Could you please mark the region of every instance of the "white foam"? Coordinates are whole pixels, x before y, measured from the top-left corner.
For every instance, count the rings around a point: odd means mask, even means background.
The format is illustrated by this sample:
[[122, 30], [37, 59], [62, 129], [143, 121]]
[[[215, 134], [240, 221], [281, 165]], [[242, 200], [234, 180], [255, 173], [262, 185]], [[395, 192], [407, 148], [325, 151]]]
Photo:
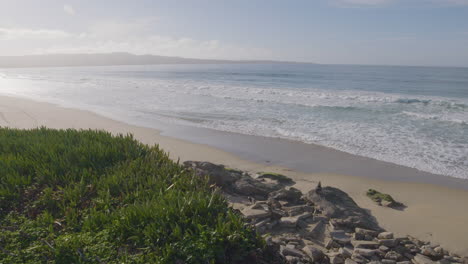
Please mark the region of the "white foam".
[[318, 144], [351, 153], [407, 166], [434, 173], [468, 179], [468, 102], [464, 99], [429, 96], [417, 96], [348, 90], [326, 90], [315, 87], [303, 88], [267, 88], [253, 85], [238, 85], [214, 81], [143, 78], [127, 78], [120, 76], [96, 76], [77, 71], [72, 74], [60, 70], [20, 73], [14, 71], [2, 73], [0, 92], [44, 100], [94, 111], [128, 122], [151, 125], [152, 120], [157, 119], [162, 121], [246, 134], [283, 138]]

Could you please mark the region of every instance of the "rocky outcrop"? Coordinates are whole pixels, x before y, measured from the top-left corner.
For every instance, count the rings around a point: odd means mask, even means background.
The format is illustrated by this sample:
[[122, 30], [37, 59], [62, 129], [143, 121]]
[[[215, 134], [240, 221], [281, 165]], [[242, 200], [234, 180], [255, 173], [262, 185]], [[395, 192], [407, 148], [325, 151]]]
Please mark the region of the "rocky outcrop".
[[264, 182], [254, 179], [249, 175], [243, 172], [236, 170], [227, 169], [222, 165], [218, 165], [207, 162], [187, 161], [183, 163], [187, 168], [191, 168], [199, 176], [207, 176], [210, 184], [214, 184], [221, 188], [224, 192], [240, 195], [248, 196], [257, 199], [265, 199], [271, 191], [272, 192], [280, 189], [284, 186], [277, 182]]
[[318, 209], [322, 211], [324, 215], [332, 219], [332, 224], [336, 227], [343, 228], [349, 230], [353, 230], [357, 227], [374, 230], [380, 230], [375, 218], [371, 216], [369, 212], [359, 207], [345, 192], [333, 187], [326, 187], [322, 188], [318, 188], [310, 191], [305, 197], [308, 201], [314, 204]]
[[267, 251], [272, 252], [278, 256], [280, 262], [289, 263], [358, 264], [366, 263], [385, 264], [429, 264], [468, 263], [467, 259], [448, 252], [438, 245], [434, 246], [409, 236], [397, 237], [391, 232], [383, 230], [369, 212], [361, 208], [344, 192], [336, 188], [318, 186], [304, 195], [296, 188], [287, 186], [284, 176], [280, 177], [281, 181], [272, 180], [268, 177], [253, 179], [248, 173], [226, 169], [221, 165], [217, 165], [205, 162], [185, 162], [186, 166], [193, 169], [199, 176], [208, 176], [211, 183], [215, 184], [225, 193], [228, 200], [238, 197], [248, 196], [248, 199], [233, 199], [237, 201], [245, 201], [240, 211], [244, 216], [246, 222], [256, 228], [257, 232], [264, 236], [267, 246]]

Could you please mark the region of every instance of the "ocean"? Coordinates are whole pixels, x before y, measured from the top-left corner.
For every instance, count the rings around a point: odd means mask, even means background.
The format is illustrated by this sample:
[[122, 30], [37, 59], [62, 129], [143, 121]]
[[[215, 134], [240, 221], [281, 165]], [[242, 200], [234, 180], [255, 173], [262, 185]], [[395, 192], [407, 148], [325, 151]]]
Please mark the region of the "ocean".
[[165, 65], [0, 69], [0, 93], [54, 103], [64, 106], [89, 110], [127, 123], [156, 128], [159, 123], [177, 124], [245, 134], [287, 139], [329, 147], [353, 154], [398, 164], [437, 174], [468, 179], [468, 68], [337, 65], [293, 64], [224, 64], [220, 65]]

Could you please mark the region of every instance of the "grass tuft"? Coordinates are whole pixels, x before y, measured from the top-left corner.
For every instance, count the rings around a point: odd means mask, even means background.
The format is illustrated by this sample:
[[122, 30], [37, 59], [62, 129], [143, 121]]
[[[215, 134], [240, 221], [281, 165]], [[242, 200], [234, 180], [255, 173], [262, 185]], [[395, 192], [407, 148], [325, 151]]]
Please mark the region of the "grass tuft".
[[287, 184], [294, 184], [294, 181], [288, 177], [284, 175], [278, 173], [268, 172], [259, 172], [257, 178], [261, 178], [260, 179], [264, 178], [268, 178], [274, 180], [275, 180], [280, 183]]
[[386, 201], [390, 203], [395, 205], [399, 203], [394, 200], [392, 196], [388, 194], [382, 193], [373, 189], [369, 189], [366, 193], [367, 196], [375, 202], [377, 203], [381, 203], [382, 201]]

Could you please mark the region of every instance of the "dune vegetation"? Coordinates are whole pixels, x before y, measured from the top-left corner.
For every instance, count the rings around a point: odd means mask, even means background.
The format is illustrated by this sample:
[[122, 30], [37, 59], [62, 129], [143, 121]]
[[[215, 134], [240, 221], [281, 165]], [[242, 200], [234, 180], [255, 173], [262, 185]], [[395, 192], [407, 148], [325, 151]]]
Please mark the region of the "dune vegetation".
[[31, 130], [0, 128], [0, 263], [232, 263], [241, 262], [256, 249], [263, 246], [262, 241], [252, 228], [246, 225], [239, 214], [230, 209], [225, 199], [208, 185], [206, 179], [196, 176], [178, 163], [170, 160], [167, 154], [157, 146], [151, 147], [140, 143], [128, 135], [114, 136], [107, 132], [88, 130], [55, 130], [43, 128]]

